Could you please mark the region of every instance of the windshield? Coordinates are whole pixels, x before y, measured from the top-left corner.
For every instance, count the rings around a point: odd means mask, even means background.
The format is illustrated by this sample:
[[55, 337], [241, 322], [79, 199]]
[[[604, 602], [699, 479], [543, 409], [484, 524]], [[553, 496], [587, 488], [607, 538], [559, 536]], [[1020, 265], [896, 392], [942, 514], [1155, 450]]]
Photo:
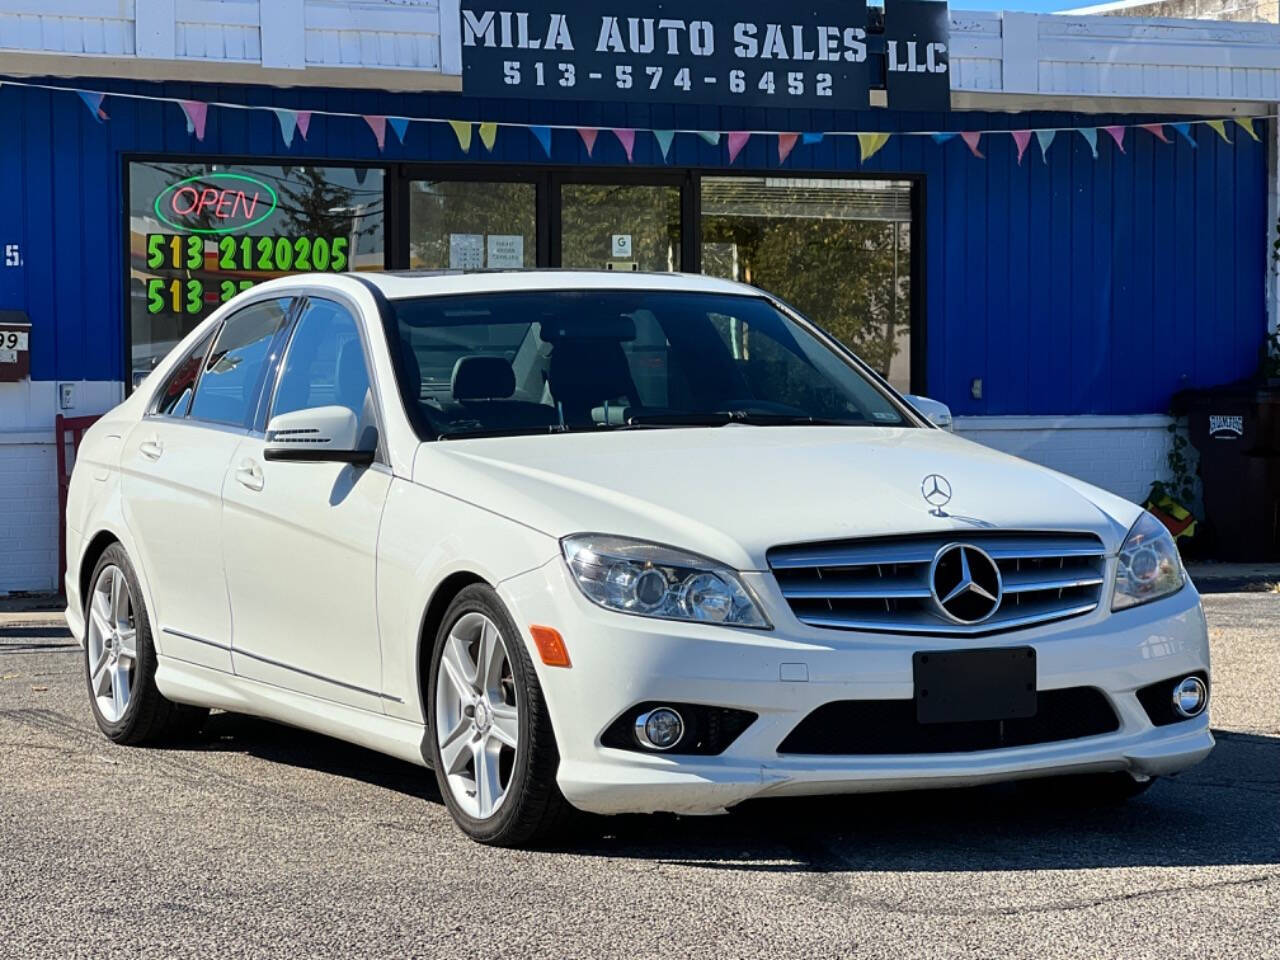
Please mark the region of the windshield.
[[398, 376], [406, 405], [425, 439], [603, 430], [672, 428], [740, 423], [767, 426], [798, 424], [869, 426], [911, 425], [888, 396], [851, 363], [762, 297], [735, 295], [612, 290], [608, 291], [560, 291], [432, 297], [393, 301]]

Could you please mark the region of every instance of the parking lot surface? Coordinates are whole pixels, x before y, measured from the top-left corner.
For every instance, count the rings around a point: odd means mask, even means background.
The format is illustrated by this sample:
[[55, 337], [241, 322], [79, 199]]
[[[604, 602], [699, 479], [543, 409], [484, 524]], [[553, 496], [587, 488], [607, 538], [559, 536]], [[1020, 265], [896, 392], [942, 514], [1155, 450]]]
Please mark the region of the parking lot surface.
[[622, 957], [1152, 957], [1280, 957], [1280, 593], [1241, 593], [1206, 596], [1213, 642], [1215, 751], [1204, 764], [1118, 809], [1059, 808], [1011, 787], [871, 797], [756, 803], [725, 817], [589, 819], [559, 849], [536, 852], [486, 849], [463, 839], [448, 818], [429, 772], [329, 739], [241, 716], [215, 714], [198, 740], [175, 749], [116, 748], [98, 733], [86, 702], [80, 650], [60, 626], [13, 623], [0, 628], [0, 957]]

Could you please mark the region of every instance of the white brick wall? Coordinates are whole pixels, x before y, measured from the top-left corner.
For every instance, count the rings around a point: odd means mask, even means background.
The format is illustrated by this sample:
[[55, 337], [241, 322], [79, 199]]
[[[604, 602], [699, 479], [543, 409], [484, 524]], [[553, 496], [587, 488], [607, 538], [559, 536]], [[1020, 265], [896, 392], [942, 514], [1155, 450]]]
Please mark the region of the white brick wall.
[[1132, 416], [1024, 417], [957, 417], [954, 432], [966, 438], [1079, 478], [1134, 502], [1142, 502], [1154, 481], [1169, 479], [1167, 459], [1171, 443], [1170, 426], [1172, 419], [1162, 415]]

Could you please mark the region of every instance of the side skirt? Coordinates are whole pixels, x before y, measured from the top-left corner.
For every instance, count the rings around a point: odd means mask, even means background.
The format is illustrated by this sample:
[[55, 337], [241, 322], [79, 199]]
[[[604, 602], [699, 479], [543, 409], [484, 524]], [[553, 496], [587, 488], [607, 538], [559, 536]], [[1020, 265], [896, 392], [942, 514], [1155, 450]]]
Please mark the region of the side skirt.
[[174, 702], [210, 707], [261, 717], [337, 738], [425, 767], [429, 765], [424, 725], [300, 693], [261, 681], [240, 677], [171, 657], [159, 656], [155, 680], [161, 693]]

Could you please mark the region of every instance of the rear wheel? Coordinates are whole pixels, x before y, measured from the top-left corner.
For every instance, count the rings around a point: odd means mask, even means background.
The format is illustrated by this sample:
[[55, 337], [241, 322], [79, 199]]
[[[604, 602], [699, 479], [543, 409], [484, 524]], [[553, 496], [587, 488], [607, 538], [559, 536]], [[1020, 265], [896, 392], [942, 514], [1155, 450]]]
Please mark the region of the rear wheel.
[[519, 846], [547, 839], [558, 830], [570, 811], [555, 782], [559, 758], [535, 669], [517, 630], [495, 592], [487, 586], [466, 587], [450, 605], [437, 636], [430, 669], [428, 712], [433, 763], [440, 791], [455, 822], [472, 839], [492, 845]]
[[175, 704], [163, 697], [155, 685], [156, 656], [146, 610], [135, 573], [123, 547], [114, 543], [101, 555], [90, 581], [91, 587], [85, 600], [85, 670], [92, 711], [102, 732], [115, 743], [135, 746], [194, 734], [209, 713], [207, 709]]

